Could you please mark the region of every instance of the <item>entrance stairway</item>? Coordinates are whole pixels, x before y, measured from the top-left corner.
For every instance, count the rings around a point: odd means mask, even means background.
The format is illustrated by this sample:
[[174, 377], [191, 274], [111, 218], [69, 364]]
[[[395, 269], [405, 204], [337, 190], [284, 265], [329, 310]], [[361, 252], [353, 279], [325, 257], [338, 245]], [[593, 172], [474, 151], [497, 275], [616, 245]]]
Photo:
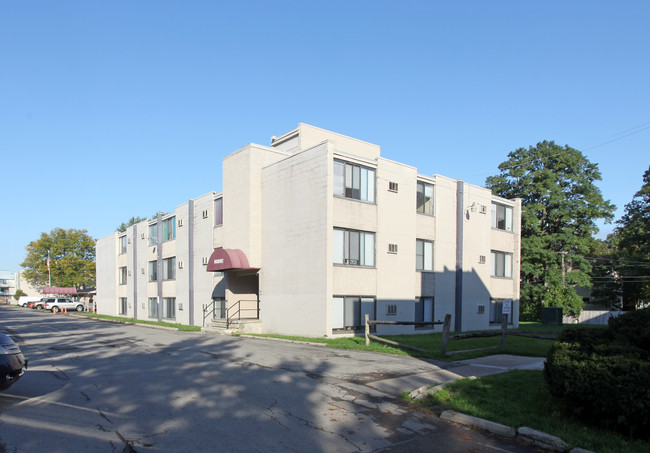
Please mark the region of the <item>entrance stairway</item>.
[[229, 326], [225, 319], [215, 318], [210, 321], [206, 320], [205, 325], [201, 330], [203, 332], [230, 335], [238, 333], [260, 333], [260, 321], [256, 319], [238, 320], [230, 321]]
[[229, 327], [226, 319], [213, 318], [211, 321], [206, 321], [205, 326], [200, 329], [204, 332], [223, 334], [231, 334], [239, 331], [239, 326], [232, 322]]

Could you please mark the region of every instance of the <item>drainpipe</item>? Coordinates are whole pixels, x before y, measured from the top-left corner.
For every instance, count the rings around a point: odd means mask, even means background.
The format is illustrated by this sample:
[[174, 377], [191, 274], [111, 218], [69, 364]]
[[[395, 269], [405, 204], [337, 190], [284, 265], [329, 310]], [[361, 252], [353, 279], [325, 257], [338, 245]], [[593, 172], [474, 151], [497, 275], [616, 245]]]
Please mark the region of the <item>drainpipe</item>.
[[194, 251], [194, 200], [190, 199], [188, 205], [188, 273], [189, 295], [189, 299], [188, 303], [189, 307], [189, 325], [194, 326]]
[[134, 314], [134, 318], [138, 319], [137, 313], [138, 307], [138, 301], [137, 280], [138, 282], [137, 261], [137, 224], [133, 226], [133, 237], [132, 241], [133, 245], [132, 247], [133, 253], [132, 252], [133, 258], [132, 264], [133, 274], [133, 294]]
[[455, 291], [455, 305], [454, 328], [455, 332], [460, 332], [462, 328], [463, 281], [463, 247], [464, 215], [464, 181], [457, 181], [457, 202], [456, 247]]
[[158, 303], [157, 312], [158, 321], [161, 322], [162, 320], [162, 291], [163, 287], [162, 282], [163, 278], [162, 265], [162, 237], [163, 232], [162, 223], [162, 213], [159, 212], [157, 215], [157, 243], [156, 247], [157, 255], [157, 299]]

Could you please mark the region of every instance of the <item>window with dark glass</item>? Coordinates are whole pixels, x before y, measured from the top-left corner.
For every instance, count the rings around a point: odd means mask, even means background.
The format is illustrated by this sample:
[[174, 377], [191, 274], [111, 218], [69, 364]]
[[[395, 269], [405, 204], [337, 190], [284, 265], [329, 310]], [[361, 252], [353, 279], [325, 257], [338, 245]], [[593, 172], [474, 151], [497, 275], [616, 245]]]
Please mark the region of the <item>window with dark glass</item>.
[[172, 297], [162, 298], [162, 318], [167, 319], [175, 319], [176, 305], [176, 298]]
[[434, 188], [432, 184], [425, 183], [421, 181], [417, 181], [417, 212], [429, 215], [434, 215], [433, 194]]
[[157, 320], [158, 314], [158, 298], [156, 297], [149, 297], [148, 300], [148, 317], [151, 318], [156, 318]]
[[157, 261], [149, 261], [148, 266], [149, 264], [149, 281], [152, 282], [157, 281]]
[[491, 251], [491, 276], [493, 277], [512, 278], [512, 262], [513, 254], [499, 251]]
[[512, 207], [496, 203], [492, 203], [491, 210], [491, 224], [492, 228], [506, 231], [511, 232], [513, 226], [512, 219], [513, 211]]
[[375, 170], [370, 168], [338, 160], [334, 160], [334, 195], [371, 202], [375, 201]]
[[163, 241], [167, 241], [175, 239], [176, 235], [176, 226], [175, 217], [168, 218], [170, 219], [163, 220]]
[[150, 246], [153, 245], [157, 244], [158, 239], [157, 237], [158, 231], [158, 227], [157, 223], [155, 224], [149, 225], [149, 239], [148, 243]]
[[333, 248], [334, 263], [339, 264], [363, 266], [374, 266], [375, 250], [375, 233], [335, 228], [333, 238]]
[[[418, 297], [415, 301], [415, 322], [434, 322], [434, 299], [431, 297]], [[426, 325], [424, 326], [415, 326], [416, 329], [433, 329], [434, 325]]]
[[120, 267], [118, 271], [119, 280], [119, 284], [122, 285], [126, 285], [127, 283], [127, 267]]
[[218, 226], [223, 224], [223, 198], [219, 198], [215, 200], [215, 226]]
[[[501, 324], [503, 321], [503, 303], [505, 299], [490, 299], [490, 309], [489, 314], [490, 320], [488, 321], [492, 324]], [[513, 317], [509, 315], [508, 324], [513, 324]]]
[[122, 315], [126, 315], [127, 313], [127, 298], [123, 297], [120, 297], [119, 300], [119, 314]]
[[416, 242], [416, 271], [433, 271], [433, 242], [418, 239]]
[[127, 249], [127, 237], [125, 234], [124, 236], [120, 236], [118, 240], [119, 240], [119, 254], [123, 254], [126, 253]]
[[376, 305], [374, 297], [344, 296], [333, 297], [332, 314], [332, 329], [354, 330], [363, 329], [365, 326], [365, 314], [369, 314], [369, 320], [376, 320]]
[[176, 258], [172, 256], [171, 258], [163, 259], [163, 280], [175, 280]]

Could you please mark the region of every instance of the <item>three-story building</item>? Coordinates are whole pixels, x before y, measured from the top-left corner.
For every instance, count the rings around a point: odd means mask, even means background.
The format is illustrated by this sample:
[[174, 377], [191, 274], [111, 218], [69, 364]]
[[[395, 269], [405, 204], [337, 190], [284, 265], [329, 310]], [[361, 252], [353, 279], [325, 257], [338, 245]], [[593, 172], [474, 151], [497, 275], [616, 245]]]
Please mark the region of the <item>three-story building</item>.
[[[246, 331], [329, 337], [362, 331], [365, 313], [377, 320], [422, 321], [440, 320], [451, 313], [454, 331], [484, 329], [500, 325], [502, 301], [513, 301], [512, 323], [518, 324], [521, 201], [494, 197], [488, 189], [437, 175], [424, 177], [414, 167], [382, 158], [379, 146], [301, 123], [296, 129], [272, 139], [271, 147], [249, 144], [223, 159], [223, 193], [210, 193], [189, 201], [171, 212], [129, 227], [125, 233], [115, 233], [97, 241], [97, 296], [99, 313], [146, 319], [166, 320], [191, 325], [203, 325], [208, 319], [248, 319], [241, 327]], [[376, 326], [379, 334], [431, 332], [432, 326]]]

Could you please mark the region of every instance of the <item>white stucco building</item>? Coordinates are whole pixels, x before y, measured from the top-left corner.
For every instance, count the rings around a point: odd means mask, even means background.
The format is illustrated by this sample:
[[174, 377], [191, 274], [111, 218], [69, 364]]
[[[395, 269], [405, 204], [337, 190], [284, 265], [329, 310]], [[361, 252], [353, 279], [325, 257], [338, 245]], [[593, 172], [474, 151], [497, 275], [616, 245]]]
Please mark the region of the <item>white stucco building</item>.
[[[228, 155], [223, 162], [223, 193], [207, 193], [155, 218], [129, 227], [125, 233], [114, 233], [97, 241], [97, 299], [99, 313], [199, 325], [218, 319], [248, 319], [239, 323], [244, 331], [312, 336], [348, 335], [362, 329], [364, 313], [377, 320], [421, 321], [441, 320], [450, 313], [455, 331], [491, 328], [500, 322], [502, 300], [513, 300], [513, 323], [518, 324], [521, 201], [494, 197], [488, 189], [441, 176], [421, 176], [415, 167], [381, 158], [379, 146], [301, 123], [296, 129], [272, 139], [271, 146], [250, 144]], [[431, 327], [377, 326], [378, 334], [431, 332]]]

